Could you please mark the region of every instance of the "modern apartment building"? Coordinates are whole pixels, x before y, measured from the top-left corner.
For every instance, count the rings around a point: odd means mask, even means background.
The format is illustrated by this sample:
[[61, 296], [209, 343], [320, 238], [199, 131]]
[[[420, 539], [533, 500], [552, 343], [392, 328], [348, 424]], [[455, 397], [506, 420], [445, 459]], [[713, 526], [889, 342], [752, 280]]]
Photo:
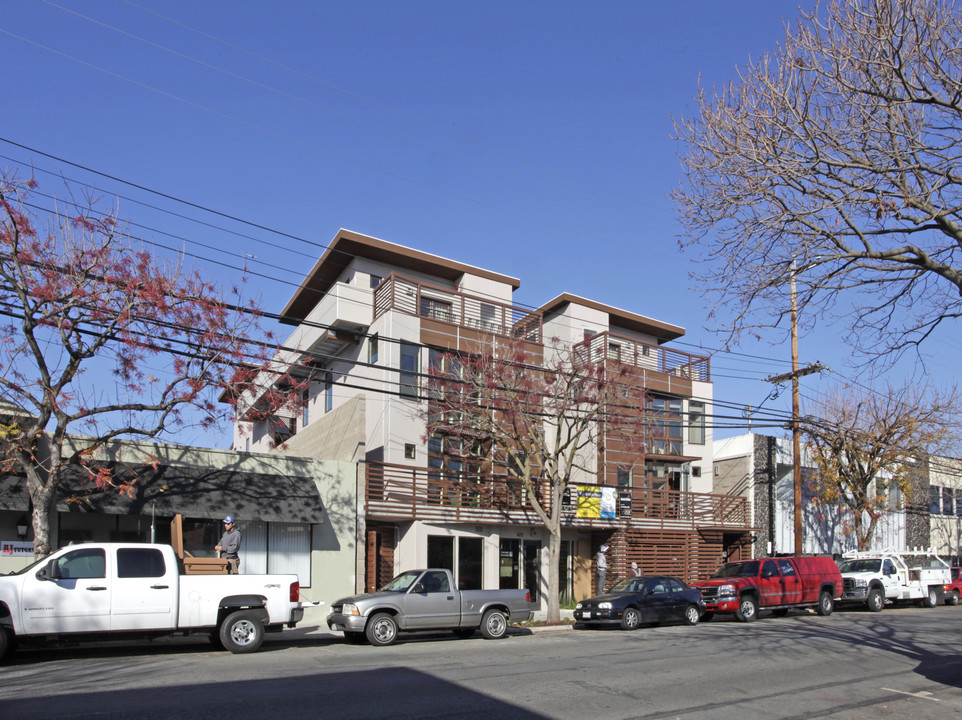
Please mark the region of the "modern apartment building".
[[[521, 307], [512, 301], [519, 279], [355, 233], [341, 230], [282, 311], [283, 321], [294, 327], [277, 362], [310, 379], [295, 410], [269, 417], [248, 412], [271, 387], [271, 377], [257, 379], [239, 407], [233, 447], [254, 452], [278, 452], [359, 463], [357, 589], [377, 588], [399, 570], [420, 566], [447, 566], [454, 571], [463, 587], [526, 587], [540, 603], [546, 588], [547, 534], [521, 493], [512, 492], [476, 451], [425, 431], [425, 382], [430, 370], [448, 353], [474, 353], [487, 337], [523, 343], [533, 358], [551, 356], [555, 340], [600, 362], [628, 365], [646, 389], [644, 412], [657, 429], [630, 464], [608, 457], [614, 444], [601, 442], [595, 471], [570, 487], [563, 502], [564, 524], [561, 565], [562, 592], [579, 598], [592, 592], [593, 557], [602, 543], [610, 544], [608, 579], [624, 575], [633, 560], [643, 569], [694, 578], [714, 571], [728, 547], [746, 542], [751, 530], [746, 497], [712, 494], [711, 376], [709, 358], [670, 348], [667, 344], [685, 335], [682, 327], [569, 294], [561, 294], [539, 307]], [[578, 502], [589, 495], [599, 502]]]

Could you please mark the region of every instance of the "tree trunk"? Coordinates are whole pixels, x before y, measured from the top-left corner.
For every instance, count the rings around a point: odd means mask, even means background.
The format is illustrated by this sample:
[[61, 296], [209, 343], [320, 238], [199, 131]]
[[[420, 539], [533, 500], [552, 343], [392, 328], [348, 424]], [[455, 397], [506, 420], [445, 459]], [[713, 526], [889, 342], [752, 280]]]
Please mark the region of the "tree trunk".
[[50, 513], [54, 497], [54, 486], [49, 482], [32, 487], [29, 492], [31, 503], [31, 520], [34, 537], [34, 559], [41, 559], [51, 553], [50, 534]]
[[556, 526], [550, 529], [548, 548], [549, 552], [548, 585], [547, 622], [552, 623], [560, 622], [560, 570], [559, 565], [561, 541], [561, 528]]

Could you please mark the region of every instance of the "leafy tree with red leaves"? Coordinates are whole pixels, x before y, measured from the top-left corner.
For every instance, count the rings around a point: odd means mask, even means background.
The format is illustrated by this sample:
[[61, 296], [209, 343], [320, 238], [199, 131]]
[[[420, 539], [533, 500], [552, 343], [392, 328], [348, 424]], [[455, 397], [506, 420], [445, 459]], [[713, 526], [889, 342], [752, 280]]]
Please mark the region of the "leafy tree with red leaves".
[[162, 266], [149, 251], [134, 246], [115, 214], [100, 212], [93, 197], [50, 212], [35, 209], [31, 203], [36, 181], [0, 177], [0, 313], [5, 317], [0, 365], [0, 396], [4, 414], [15, 419], [1, 436], [7, 470], [24, 475], [31, 502], [35, 557], [43, 557], [51, 551], [49, 525], [60, 486], [79, 470], [91, 489], [131, 490], [94, 460], [98, 451], [121, 439], [153, 439], [199, 416], [202, 426], [216, 422], [215, 395], [264, 362], [263, 346], [248, 339], [257, 331], [258, 314], [253, 306], [241, 308], [226, 301], [217, 288], [195, 272], [187, 272], [177, 265]]
[[549, 533], [548, 622], [560, 621], [560, 587], [559, 564], [561, 546], [563, 494], [574, 482], [597, 483], [604, 468], [601, 450], [604, 443], [617, 446], [627, 456], [640, 457], [650, 425], [643, 411], [646, 394], [643, 384], [631, 368], [615, 360], [591, 357], [586, 348], [568, 348], [555, 340], [543, 349], [521, 341], [507, 341], [499, 337], [468, 353], [443, 354], [430, 372], [425, 417], [428, 435], [455, 437], [476, 448], [484, 448], [493, 474], [502, 474], [522, 488], [521, 494]]

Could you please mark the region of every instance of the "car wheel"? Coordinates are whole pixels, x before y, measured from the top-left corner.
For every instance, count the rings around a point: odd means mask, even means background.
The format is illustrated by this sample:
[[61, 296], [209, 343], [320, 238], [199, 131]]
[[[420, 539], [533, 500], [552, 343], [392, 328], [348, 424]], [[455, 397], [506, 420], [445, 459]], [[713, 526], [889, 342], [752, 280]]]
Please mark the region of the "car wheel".
[[945, 604], [955, 606], [959, 605], [960, 599], [960, 594], [958, 590], [953, 590], [945, 599]]
[[365, 634], [369, 643], [376, 646], [386, 646], [391, 644], [396, 640], [398, 632], [398, 626], [394, 617], [387, 613], [378, 613], [369, 620], [365, 629]]
[[246, 609], [232, 613], [220, 625], [219, 637], [224, 648], [235, 654], [255, 652], [262, 644], [265, 632], [263, 623], [259, 615]]
[[870, 589], [866, 600], [866, 607], [872, 612], [881, 612], [884, 608], [884, 597], [881, 590], [878, 587]]
[[632, 631], [638, 629], [641, 623], [641, 613], [635, 608], [627, 608], [622, 615], [621, 623], [621, 627], [623, 630]]
[[684, 619], [687, 625], [694, 626], [699, 622], [700, 616], [698, 607], [692, 604], [687, 607], [685, 611]]
[[343, 633], [346, 643], [354, 645], [360, 645], [366, 643], [366, 638], [363, 632], [350, 631], [346, 631]]
[[928, 589], [928, 593], [927, 597], [923, 599], [923, 606], [930, 608], [934, 608], [938, 603], [938, 595], [936, 587], [931, 587]]
[[483, 636], [487, 639], [498, 639], [504, 636], [507, 631], [507, 617], [503, 611], [496, 609], [491, 609], [484, 614], [480, 628]]
[[736, 616], [739, 621], [748, 623], [756, 620], [758, 611], [757, 602], [751, 595], [745, 595], [740, 599], [738, 609], [736, 612]]
[[834, 600], [831, 594], [827, 591], [822, 591], [819, 596], [817, 608], [818, 615], [827, 616], [831, 615], [834, 609]]

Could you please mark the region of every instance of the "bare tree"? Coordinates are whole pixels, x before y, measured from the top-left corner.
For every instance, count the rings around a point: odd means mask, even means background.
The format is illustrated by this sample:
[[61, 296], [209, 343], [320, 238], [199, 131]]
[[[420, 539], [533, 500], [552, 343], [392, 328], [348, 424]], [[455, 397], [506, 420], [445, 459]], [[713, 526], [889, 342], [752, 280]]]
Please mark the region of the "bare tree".
[[615, 361], [590, 357], [586, 349], [576, 351], [554, 342], [546, 359], [521, 341], [502, 342], [499, 338], [470, 353], [453, 353], [441, 356], [431, 371], [428, 386], [427, 433], [454, 437], [483, 449], [494, 470], [520, 484], [528, 503], [549, 533], [548, 560], [548, 621], [560, 621], [559, 569], [563, 495], [573, 481], [598, 482], [600, 443], [606, 442], [628, 455], [643, 444], [647, 428], [643, 413], [645, 389], [628, 367]]
[[812, 306], [802, 317], [811, 319], [843, 298], [856, 301], [838, 314], [849, 317], [853, 345], [871, 358], [893, 360], [925, 340], [943, 321], [960, 316], [962, 304], [962, 9], [958, 4], [939, 0], [842, 0], [818, 7], [788, 30], [783, 46], [738, 72], [736, 80], [721, 90], [698, 90], [699, 115], [676, 122], [676, 136], [685, 143], [682, 181], [673, 194], [684, 231], [681, 246], [701, 248], [705, 270], [692, 274], [702, 288], [736, 316], [724, 329], [735, 340], [744, 331], [774, 325], [787, 313], [786, 279], [797, 274], [800, 307]]
[[877, 525], [884, 516], [925, 499], [925, 458], [944, 449], [958, 427], [957, 393], [924, 393], [908, 386], [876, 392], [864, 389], [843, 388], [828, 396], [812, 413], [820, 421], [803, 426], [803, 433], [816, 472], [810, 482], [814, 503], [838, 506], [845, 516], [843, 531], [854, 535], [859, 550], [867, 549], [872, 542]]
[[57, 500], [57, 493], [72, 472], [86, 478], [91, 488], [124, 487], [107, 467], [94, 461], [95, 452], [117, 438], [153, 439], [191, 419], [207, 425], [217, 420], [216, 393], [238, 380], [238, 372], [248, 377], [266, 355], [259, 344], [249, 339], [256, 329], [258, 312], [229, 304], [218, 290], [198, 274], [159, 265], [148, 251], [134, 247], [115, 215], [98, 210], [94, 198], [41, 212], [33, 203], [34, 182], [0, 177], [0, 314], [5, 315], [0, 373], [0, 398], [13, 421], [0, 432], [5, 470], [24, 475], [31, 503], [35, 556], [50, 553], [49, 519]]

